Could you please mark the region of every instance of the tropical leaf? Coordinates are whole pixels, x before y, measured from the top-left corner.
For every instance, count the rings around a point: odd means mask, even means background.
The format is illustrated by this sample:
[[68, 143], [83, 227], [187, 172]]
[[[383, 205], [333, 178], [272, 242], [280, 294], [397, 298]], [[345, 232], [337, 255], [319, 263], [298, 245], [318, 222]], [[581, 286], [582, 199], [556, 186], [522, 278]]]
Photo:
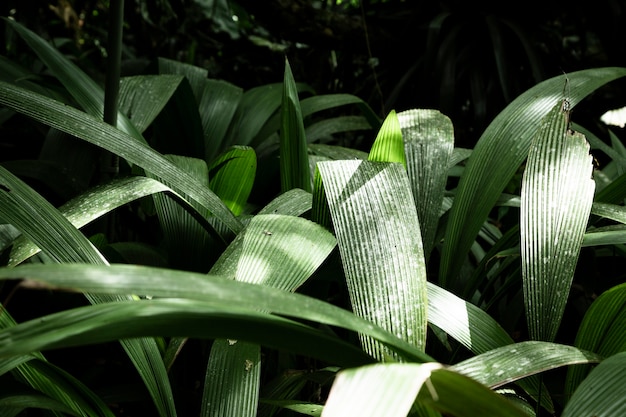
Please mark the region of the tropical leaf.
[[[12, 268], [0, 268], [0, 279], [30, 278], [35, 286], [41, 286], [40, 281], [50, 288], [69, 289], [90, 293], [113, 294], [144, 294], [156, 297], [170, 297], [201, 301], [208, 306], [217, 306], [212, 310], [229, 309], [271, 312], [278, 314], [339, 327], [369, 336], [388, 346], [407, 360], [421, 362], [432, 361], [432, 358], [410, 344], [378, 326], [343, 309], [314, 298], [261, 285], [240, 282], [220, 276], [134, 265], [114, 264], [108, 266], [84, 264], [27, 264]], [[175, 301], [166, 303], [165, 310], [175, 309]], [[243, 330], [236, 335], [231, 334], [220, 336], [235, 338], [245, 334]], [[142, 307], [127, 307], [139, 315]], [[142, 332], [140, 323], [136, 323], [138, 330]], [[36, 320], [29, 325], [36, 326]], [[11, 349], [12, 343], [5, 347]], [[176, 326], [172, 325], [172, 329], [176, 331]], [[283, 337], [288, 338], [288, 331]], [[314, 345], [307, 348], [314, 350]], [[114, 308], [110, 313], [115, 315]], [[363, 358], [362, 353], [357, 357]], [[113, 337], [112, 333], [106, 337]]]
[[[418, 219], [406, 172], [401, 164], [351, 160], [318, 163], [318, 170], [323, 183], [341, 256], [352, 306], [356, 314], [385, 328], [420, 349], [424, 349], [426, 334], [426, 272]], [[390, 352], [379, 344], [367, 338], [361, 338], [365, 351], [381, 360]]]
[[183, 80], [183, 76], [171, 75], [143, 75], [139, 76], [124, 77], [120, 81], [119, 100], [120, 106], [119, 110], [128, 117], [130, 121], [134, 124], [138, 131], [143, 133], [152, 123], [157, 117], [171, 98]]
[[624, 370], [626, 366], [626, 352], [620, 352], [602, 361], [587, 377], [578, 387], [570, 400], [566, 404], [561, 417], [596, 416], [616, 416], [626, 414], [626, 382]]
[[201, 206], [205, 208], [234, 232], [238, 232], [242, 228], [241, 224], [214, 193], [174, 165], [157, 152], [107, 124], [71, 107], [8, 84], [0, 82], [0, 103], [43, 123], [75, 136], [103, 148], [156, 175], [173, 186], [177, 192], [187, 196]]
[[[299, 217], [275, 215], [258, 215], [253, 217], [244, 232], [240, 233], [231, 245], [240, 250], [227, 253], [228, 261], [224, 261], [213, 268], [212, 273], [229, 272], [234, 271], [234, 277], [237, 281], [260, 284], [292, 292], [306, 281], [328, 256], [335, 246], [335, 238], [321, 226]], [[212, 347], [204, 388], [204, 415], [237, 416], [256, 416], [260, 379], [260, 347], [253, 344], [231, 340], [219, 340]], [[247, 364], [245, 371], [241, 370], [241, 364]], [[224, 366], [225, 362], [233, 366]]]
[[209, 167], [209, 186], [216, 193], [235, 216], [239, 216], [243, 212], [254, 183], [257, 165], [256, 155], [253, 149], [249, 147], [239, 146], [233, 146], [221, 154], [216, 159], [212, 161]]
[[332, 387], [326, 404], [322, 413], [322, 417], [347, 416], [345, 415], [404, 417], [408, 414], [415, 400], [428, 406], [455, 416], [526, 416], [521, 410], [503, 397], [491, 391], [484, 386], [437, 363], [423, 364], [377, 364], [344, 370], [339, 373]]
[[[167, 193], [190, 212], [194, 212], [193, 208], [181, 197], [176, 195], [173, 191], [162, 183], [150, 178], [137, 176], [119, 178], [110, 182], [93, 188], [61, 206], [57, 210], [76, 228], [80, 228], [121, 206], [146, 196], [157, 193]], [[39, 247], [22, 235], [15, 242], [9, 256], [7, 266], [15, 266], [39, 252]], [[211, 225], [205, 224], [206, 229], [211, 230]], [[196, 218], [203, 219], [197, 213]], [[40, 210], [44, 210], [43, 206]]]
[[[97, 265], [107, 265], [107, 262], [102, 255], [80, 231], [72, 226], [55, 208], [42, 197], [7, 171], [0, 167], [0, 184], [4, 185], [0, 192], [0, 217], [14, 225], [56, 262], [90, 262]], [[154, 339], [145, 339], [121, 340], [120, 342], [145, 383], [161, 416], [172, 416], [176, 415], [169, 383], [159, 350]], [[114, 295], [84, 294], [92, 304], [105, 303], [115, 300], [134, 300], [134, 296], [119, 294]]]
[[285, 69], [281, 110], [280, 145], [279, 149], [281, 188], [282, 192], [295, 188], [300, 188], [306, 191], [312, 191], [312, 182], [308, 159], [307, 143], [299, 100], [298, 93], [288, 61], [285, 61]]
[[398, 117], [404, 140], [404, 150], [406, 157], [408, 174], [411, 184], [420, 223], [425, 256], [428, 260], [433, 246], [448, 176], [448, 167], [454, 147], [454, 133], [452, 124], [449, 118], [435, 110], [414, 109], [399, 113]]
[[558, 330], [565, 307], [592, 204], [595, 184], [591, 178], [593, 166], [588, 144], [583, 135], [569, 132], [569, 110], [567, 101], [557, 103], [547, 116], [532, 143], [522, 181], [520, 223], [520, 236], [523, 290], [530, 337], [535, 340], [553, 341]]
[[[92, 79], [72, 62], [47, 42], [33, 32], [14, 20], [2, 17], [4, 21], [14, 29], [52, 72], [68, 91], [85, 112], [102, 121], [104, 108], [104, 93], [101, 87]], [[118, 112], [117, 119], [117, 127], [135, 140], [145, 143], [145, 139], [123, 113]]]
[[[538, 127], [537, 122], [553, 108], [555, 102], [562, 97], [563, 89], [566, 79], [563, 75], [545, 81], [526, 91], [507, 106], [492, 122], [481, 136], [476, 145], [460, 179], [454, 203], [451, 209], [443, 246], [439, 274], [440, 284], [445, 287], [453, 286], [470, 248], [494, 204], [527, 155], [533, 137]], [[569, 101], [572, 108], [586, 96], [604, 84], [626, 75], [626, 68], [597, 68], [570, 73], [567, 77], [571, 86]]]
[[497, 388], [507, 384], [535, 374], [569, 365], [599, 363], [602, 359], [600, 355], [571, 346], [547, 342], [527, 341], [497, 348], [455, 364], [451, 368], [480, 382], [492, 388]]
[[368, 159], [371, 161], [388, 162], [395, 162], [403, 164], [406, 168], [406, 162], [404, 145], [400, 123], [395, 110], [392, 110], [383, 123], [371, 148]]
[[[626, 325], [626, 284], [621, 284], [602, 293], [591, 305], [587, 311], [581, 323], [574, 343], [577, 347], [595, 352], [604, 357], [608, 357], [620, 352], [626, 351], [626, 335], [623, 331]], [[568, 369], [565, 384], [566, 395], [569, 398], [590, 371], [590, 366], [576, 366]]]

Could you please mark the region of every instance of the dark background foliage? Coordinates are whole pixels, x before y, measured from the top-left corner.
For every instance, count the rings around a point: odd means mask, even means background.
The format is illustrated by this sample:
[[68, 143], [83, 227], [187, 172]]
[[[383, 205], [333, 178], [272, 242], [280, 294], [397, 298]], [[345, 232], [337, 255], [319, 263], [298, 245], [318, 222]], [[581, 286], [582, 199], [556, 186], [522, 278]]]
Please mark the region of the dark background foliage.
[[[472, 147], [486, 126], [505, 105], [526, 89], [546, 78], [582, 69], [605, 66], [626, 66], [626, 5], [618, 0], [601, 0], [591, 3], [579, 3], [561, 0], [531, 1], [512, 4], [504, 2], [369, 0], [360, 1], [314, 0], [156, 0], [125, 0], [125, 74], [144, 72], [150, 59], [161, 55], [207, 68], [211, 77], [227, 80], [245, 89], [281, 80], [285, 55], [289, 58], [296, 80], [311, 85], [318, 94], [337, 92], [355, 94], [368, 102], [381, 117], [393, 109], [400, 111], [410, 108], [437, 108], [452, 118], [455, 125], [458, 146]], [[58, 46], [98, 79], [103, 77], [109, 1], [98, 0], [16, 1], [5, 1], [1, 14], [11, 16], [45, 37], [56, 40]], [[593, 96], [577, 110], [578, 122], [592, 121], [613, 105], [622, 105], [617, 99], [624, 90], [613, 84], [610, 89], [599, 91], [601, 107], [593, 105]], [[27, 52], [15, 46], [9, 33], [5, 33], [3, 45], [9, 56]]]

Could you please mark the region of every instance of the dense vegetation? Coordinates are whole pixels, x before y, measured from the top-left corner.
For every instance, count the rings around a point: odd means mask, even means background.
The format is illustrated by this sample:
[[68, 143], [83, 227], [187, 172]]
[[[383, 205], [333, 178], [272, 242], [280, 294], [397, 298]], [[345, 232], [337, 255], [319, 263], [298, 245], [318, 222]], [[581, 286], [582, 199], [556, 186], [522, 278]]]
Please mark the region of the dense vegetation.
[[[501, 77], [499, 104], [475, 90], [472, 110], [480, 134], [459, 144], [455, 109], [468, 95], [404, 106], [398, 96], [360, 97], [361, 90], [341, 84], [326, 89], [300, 78], [308, 69], [301, 51], [262, 26], [263, 10], [240, 0], [237, 26], [226, 24], [233, 12], [222, 2], [136, 2], [140, 14], [125, 17], [129, 27], [186, 16], [188, 26], [169, 39], [193, 38], [193, 10], [219, 27], [214, 32], [256, 40], [280, 57], [281, 80], [270, 82], [262, 78], [239, 83], [216, 74], [199, 56], [207, 50], [191, 43], [176, 57], [159, 48], [147, 55], [131, 38], [147, 32], [127, 29], [125, 38], [132, 52], [109, 40], [106, 59], [80, 54], [102, 42], [95, 31], [72, 29], [73, 40], [48, 42], [32, 21], [4, 18], [6, 54], [0, 60], [0, 123], [3, 153], [0, 169], [0, 302], [0, 409], [2, 415], [157, 416], [191, 415], [220, 416], [322, 415], [326, 416], [622, 416], [626, 409], [626, 285], [623, 272], [626, 231], [624, 150], [618, 128], [598, 128], [598, 112], [619, 101], [626, 66], [592, 66], [546, 78], [538, 72], [514, 89]], [[341, 18], [369, 9], [320, 1], [314, 15]], [[449, 68], [443, 54], [415, 65], [412, 73]], [[313, 23], [299, 34], [316, 43]], [[495, 59], [495, 71], [520, 63]], [[165, 35], [157, 33], [149, 44], [163, 46]], [[527, 49], [527, 72], [538, 62]], [[316, 2], [280, 2], [307, 8]], [[373, 9], [396, 2], [362, 3]], [[115, 17], [99, 3], [91, 9]], [[485, 17], [486, 28], [497, 27], [493, 17]], [[375, 81], [386, 91], [387, 77]], [[579, 107], [592, 106], [578, 118]]]

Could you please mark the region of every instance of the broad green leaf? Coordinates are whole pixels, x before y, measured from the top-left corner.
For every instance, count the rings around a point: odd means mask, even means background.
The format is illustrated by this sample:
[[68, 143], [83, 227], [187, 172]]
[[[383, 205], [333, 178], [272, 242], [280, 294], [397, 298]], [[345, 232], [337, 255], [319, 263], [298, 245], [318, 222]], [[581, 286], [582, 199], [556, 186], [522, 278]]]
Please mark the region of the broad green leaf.
[[283, 193], [278, 196], [259, 211], [258, 214], [279, 214], [295, 216], [300, 216], [311, 210], [312, 206], [312, 197], [311, 193], [296, 188]]
[[188, 81], [196, 101], [196, 102], [200, 102], [201, 97], [204, 92], [205, 86], [205, 82], [208, 76], [208, 70], [197, 66], [162, 57], [158, 57], [156, 61], [157, 69], [158, 73], [162, 75], [168, 74], [184, 76]]
[[0, 56], [0, 79], [6, 82], [15, 84], [35, 92], [55, 99], [59, 101], [64, 101], [68, 99], [60, 92], [54, 89], [38, 84], [42, 81], [42, 77], [23, 67], [17, 63], [4, 56]]
[[300, 188], [306, 191], [312, 191], [312, 181], [309, 166], [307, 144], [298, 94], [293, 76], [288, 61], [285, 59], [285, 69], [281, 110], [280, 142], [279, 155], [281, 186], [282, 193], [294, 188]]
[[[75, 228], [80, 228], [121, 206], [146, 196], [157, 193], [167, 193], [190, 211], [194, 211], [187, 202], [162, 183], [147, 177], [127, 177], [117, 179], [105, 184], [92, 188], [88, 192], [72, 199], [57, 209]], [[41, 250], [32, 242], [22, 235], [14, 244], [7, 265], [14, 266], [24, 261]], [[207, 224], [206, 228], [210, 230], [211, 226]]]
[[[451, 209], [443, 247], [439, 275], [439, 283], [444, 287], [453, 286], [470, 248], [494, 204], [527, 155], [533, 137], [538, 127], [537, 122], [553, 108], [555, 102], [562, 97], [566, 77], [560, 76], [549, 79], [526, 91], [512, 102], [497, 116], [480, 137], [460, 179], [454, 203]], [[569, 101], [572, 107], [593, 91], [611, 81], [626, 75], [626, 68], [597, 68], [570, 73], [567, 77], [571, 86]]]
[[41, 358], [37, 359], [19, 367], [16, 371], [19, 373], [19, 378], [26, 380], [34, 388], [70, 408], [78, 415], [88, 417], [96, 416], [111, 417], [114, 415], [105, 402], [81, 382], [62, 369], [48, 362]]
[[548, 342], [528, 341], [497, 348], [465, 360], [454, 365], [451, 368], [480, 382], [492, 388], [497, 388], [507, 384], [535, 374], [569, 365], [597, 363], [602, 360], [600, 355], [571, 346]]
[[[83, 292], [109, 294], [147, 294], [156, 297], [171, 297], [202, 301], [207, 304], [213, 303], [226, 311], [233, 309], [248, 309], [256, 311], [264, 311], [339, 327], [369, 336], [387, 345], [408, 360], [421, 362], [432, 361], [430, 357], [413, 346], [371, 322], [358, 317], [351, 312], [314, 298], [261, 285], [240, 282], [218, 276], [158, 268], [133, 265], [116, 264], [108, 266], [83, 264], [27, 264], [12, 268], [0, 268], [0, 279], [28, 278], [55, 288], [72, 289]], [[221, 337], [237, 337], [231, 334]]]
[[126, 115], [139, 131], [143, 133], [152, 123], [173, 95], [183, 80], [183, 76], [171, 75], [144, 75], [140, 76], [123, 77], [120, 81], [119, 99], [120, 107], [120, 112]]
[[[7, 372], [11, 371], [16, 378], [51, 398], [56, 400], [85, 417], [98, 416], [113, 416], [106, 405], [84, 385], [61, 369], [47, 362], [41, 353], [35, 352], [31, 354], [0, 359], [0, 375]], [[16, 326], [15, 322], [6, 309], [2, 308], [0, 312], [0, 328], [4, 329]]]
[[504, 398], [480, 384], [437, 363], [424, 364], [376, 364], [340, 371], [334, 383], [322, 413], [322, 417], [328, 417], [352, 415], [377, 417], [382, 415], [390, 417], [405, 417], [409, 412], [415, 400], [443, 412], [456, 416], [499, 416], [526, 416], [521, 410]]
[[626, 414], [626, 375], [623, 371], [626, 367], [626, 352], [620, 352], [602, 361], [577, 388], [572, 397], [565, 406], [562, 417], [597, 416], [620, 416]]
[[24, 410], [34, 408], [62, 412], [74, 416], [79, 416], [81, 415], [63, 404], [55, 400], [45, 396], [37, 394], [18, 394], [16, 395], [0, 396], [0, 409], [2, 410], [17, 409], [16, 413], [10, 415], [16, 415]]
[[194, 202], [205, 208], [234, 232], [238, 232], [242, 228], [241, 224], [215, 194], [166, 159], [162, 155], [145, 145], [134, 140], [123, 132], [80, 111], [60, 103], [5, 83], [0, 82], [0, 103], [43, 123], [75, 136], [103, 148], [156, 175], [173, 186], [176, 191], [187, 196]]
[[[427, 305], [425, 264], [418, 219], [406, 171], [402, 164], [352, 160], [322, 162], [318, 163], [318, 170], [323, 183], [342, 260], [352, 307], [356, 314], [379, 325], [420, 349], [424, 350], [426, 334], [426, 311]], [[361, 337], [365, 351], [381, 360], [390, 352], [371, 338]]]
[[626, 207], [614, 204], [605, 203], [599, 202], [595, 202], [592, 204], [591, 213], [604, 218], [610, 219], [623, 224], [626, 224]]
[[[501, 327], [499, 323], [483, 310], [446, 290], [428, 281], [427, 285], [428, 293], [428, 321], [444, 331], [475, 355], [481, 355], [505, 346], [510, 347], [514, 342], [510, 335]], [[518, 381], [519, 386], [535, 398], [539, 390], [539, 381], [534, 378], [527, 378]], [[554, 411], [551, 400], [547, 395], [543, 395], [541, 399], [543, 406], [550, 411]]]
[[434, 370], [442, 369], [443, 365], [435, 363], [418, 364], [378, 364], [339, 371], [334, 381], [322, 413], [322, 417], [337, 417], [350, 415], [361, 416], [400, 416], [405, 417], [409, 412], [420, 390]]
[[[256, 87], [244, 92], [241, 98], [239, 105], [236, 110], [229, 128], [224, 146], [239, 145], [250, 146], [257, 148], [265, 137], [259, 142], [253, 140], [259, 133], [270, 117], [280, 108], [283, 91], [283, 84], [275, 83]], [[274, 128], [271, 133], [277, 131]]]
[[[14, 20], [2, 17], [6, 23], [11, 26], [38, 56], [59, 80], [85, 112], [99, 120], [103, 119], [104, 101], [104, 93], [102, 88], [92, 79], [51, 45], [33, 32]], [[145, 140], [136, 128], [123, 113], [118, 112], [117, 121], [117, 127], [135, 140], [145, 143]]]
[[[206, 272], [217, 257], [217, 252], [223, 247], [220, 241], [217, 245], [215, 240], [195, 218], [179, 204], [167, 196], [161, 193], [153, 194], [153, 200], [163, 234], [163, 244], [169, 259], [169, 263], [172, 268], [202, 272]], [[164, 156], [175, 165], [192, 177], [200, 184], [209, 187], [209, 171], [207, 165], [203, 159], [174, 155]], [[196, 207], [202, 218], [209, 218], [209, 213], [200, 207]]]
[[440, 369], [432, 372], [428, 383], [421, 389], [417, 400], [448, 415], [464, 417], [489, 416], [497, 417], [510, 416], [526, 416], [524, 411], [505, 397], [494, 392], [472, 379], [448, 369]]
[[198, 106], [188, 79], [184, 78], [164, 108], [153, 122], [149, 142], [150, 146], [162, 154], [175, 154], [204, 159], [205, 155], [204, 142], [204, 132]]
[[371, 148], [368, 159], [371, 161], [386, 162], [395, 162], [403, 164], [406, 167], [405, 151], [401, 127], [395, 110], [392, 110], [388, 115], [383, 123]]
[[306, 137], [308, 143], [319, 141], [327, 140], [336, 134], [346, 132], [351, 132], [363, 130], [368, 130], [372, 129], [371, 124], [362, 116], [341, 116], [339, 117], [325, 119], [315, 123], [311, 124], [305, 128]]
[[202, 405], [201, 416], [218, 416], [225, 417], [230, 416], [243, 417], [248, 416], [255, 417], [258, 405], [258, 400], [261, 372], [261, 355], [259, 345], [232, 339], [218, 339], [213, 342], [211, 349], [204, 385], [204, 391]]
[[243, 95], [243, 89], [221, 80], [214, 80], [210, 79], [205, 81], [204, 89], [198, 108], [203, 126], [205, 141], [204, 145], [205, 151], [205, 160], [209, 163], [225, 148], [226, 134]]
[[[302, 99], [300, 102], [303, 120], [315, 113], [346, 105], [355, 104], [361, 111], [364, 116], [344, 116], [337, 118], [342, 120], [341, 125], [334, 118], [322, 120], [320, 126], [314, 128], [315, 123], [306, 128], [313, 128], [313, 136], [309, 136], [309, 132], [307, 130], [307, 140], [309, 143], [313, 141], [315, 136], [315, 130], [320, 129], [329, 132], [333, 131], [338, 132], [348, 130], [356, 130], [380, 127], [380, 121], [378, 117], [364, 101], [356, 96], [347, 94], [326, 94], [322, 95], [316, 95]], [[276, 114], [269, 119], [258, 133], [250, 145], [257, 148], [275, 132], [280, 129], [280, 115]], [[330, 126], [326, 122], [327, 120]]]
[[294, 321], [258, 311], [250, 307], [232, 304], [230, 300], [197, 301], [199, 300], [162, 298], [153, 300], [125, 301], [116, 301], [67, 310], [22, 323], [0, 332], [0, 358], [41, 350], [101, 343], [113, 341], [159, 336], [188, 337], [207, 339], [220, 338], [246, 341], [301, 354], [343, 366], [354, 366], [370, 363], [374, 360], [358, 348], [326, 332], [309, 327]]
[[398, 116], [404, 140], [404, 150], [407, 162], [407, 171], [411, 184], [421, 228], [425, 256], [427, 260], [435, 243], [434, 241], [448, 176], [448, 166], [454, 146], [454, 131], [450, 119], [436, 110], [420, 109], [402, 111]]
[[[621, 284], [602, 293], [591, 305], [585, 314], [581, 323], [574, 343], [577, 347], [595, 352], [602, 356], [607, 357], [626, 350], [626, 335], [624, 331], [626, 324], [626, 284]], [[565, 384], [567, 397], [572, 394], [590, 370], [590, 366], [581, 366], [568, 369]]]
[[353, 104], [360, 108], [364, 116], [367, 120], [371, 128], [379, 128], [381, 123], [380, 119], [364, 100], [354, 95], [348, 94], [325, 94], [306, 98], [301, 101], [302, 115], [306, 117], [314, 113], [339, 107]]
[[266, 285], [288, 291], [294, 291], [306, 281], [328, 256], [337, 244], [333, 235], [325, 229], [315, 223], [299, 217], [279, 215], [256, 215], [251, 221], [242, 236], [241, 255], [238, 260], [237, 271], [234, 279], [241, 281]]
[[564, 100], [558, 102], [543, 120], [540, 128], [532, 143], [522, 181], [520, 216], [520, 236], [523, 290], [530, 338], [536, 340], [553, 341], [560, 325], [589, 216], [593, 199], [595, 184], [591, 177], [593, 166], [588, 144], [583, 135], [569, 132], [569, 108], [563, 108], [568, 102]]
[[[276, 215], [258, 215], [253, 217], [244, 232], [240, 233], [231, 245], [240, 249], [239, 254], [228, 254], [228, 262], [237, 266], [226, 266], [225, 270], [235, 270], [234, 278], [239, 281], [260, 284], [292, 292], [305, 282], [329, 255], [336, 245], [335, 237], [322, 227], [308, 220], [299, 217]], [[256, 416], [260, 379], [260, 347], [248, 343], [221, 340], [213, 344], [206, 376], [203, 404], [207, 404], [203, 416]], [[249, 364], [245, 372], [241, 370], [241, 363]], [[233, 366], [224, 366], [225, 361]]]
[[231, 211], [235, 216], [239, 216], [243, 212], [254, 183], [257, 165], [256, 155], [253, 149], [249, 147], [239, 146], [233, 146], [218, 156], [209, 166], [209, 186]]
[[356, 159], [367, 160], [369, 155], [365, 152], [355, 149], [335, 145], [313, 144], [309, 144], [309, 152], [313, 155], [324, 157], [330, 160], [352, 159]]
[[16, 227], [27, 237], [57, 262], [89, 262], [97, 264], [106, 264], [104, 257], [100, 254], [83, 234], [78, 230], [47, 201], [40, 195], [0, 165], [0, 218]]
[[[39, 247], [56, 262], [88, 262], [98, 265], [107, 265], [107, 262], [83, 234], [77, 229], [50, 204], [42, 197], [7, 171], [0, 167], [0, 183], [4, 187], [0, 191], [0, 217], [11, 223]], [[176, 416], [169, 382], [159, 351], [154, 339], [146, 339], [121, 340], [122, 345], [141, 376], [154, 400], [160, 416]], [[108, 302], [114, 300], [134, 300], [132, 295], [120, 295], [84, 294], [92, 304]]]
[[616, 226], [599, 229], [590, 230], [589, 232], [585, 233], [584, 238], [582, 243], [582, 247], [598, 246], [605, 245], [617, 245], [626, 243], [626, 228], [622, 225], [616, 225]]

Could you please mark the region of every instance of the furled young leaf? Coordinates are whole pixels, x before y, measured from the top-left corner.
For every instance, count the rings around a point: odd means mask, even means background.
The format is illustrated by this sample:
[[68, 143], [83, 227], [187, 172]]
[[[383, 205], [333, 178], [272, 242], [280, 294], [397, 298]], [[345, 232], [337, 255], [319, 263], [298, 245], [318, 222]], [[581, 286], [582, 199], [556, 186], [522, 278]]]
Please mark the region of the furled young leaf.
[[454, 146], [454, 132], [452, 123], [448, 117], [435, 110], [423, 109], [415, 109], [401, 112], [398, 116], [404, 140], [404, 150], [407, 162], [407, 171], [410, 180], [419, 218], [426, 260], [428, 259], [433, 246], [448, 176], [448, 166]]
[[[355, 313], [385, 328], [420, 349], [424, 349], [426, 334], [426, 272], [418, 219], [406, 172], [401, 164], [352, 160], [319, 162], [318, 169], [323, 183], [342, 260], [352, 306]], [[361, 338], [366, 351], [381, 360], [389, 353], [387, 349], [368, 338]]]
[[[439, 275], [440, 284], [444, 287], [452, 286], [479, 231], [498, 198], [527, 155], [531, 141], [538, 127], [538, 121], [552, 109], [556, 100], [562, 97], [565, 76], [560, 76], [549, 79], [526, 91], [506, 107], [493, 121], [480, 137], [460, 179], [454, 203], [451, 209], [442, 251]], [[606, 83], [626, 75], [626, 68], [597, 68], [571, 73], [567, 76], [571, 87], [569, 101], [572, 107], [590, 93]]]
[[626, 375], [624, 371], [626, 367], [626, 352], [620, 352], [602, 361], [577, 388], [572, 397], [565, 406], [562, 417], [597, 416], [620, 416], [626, 414]]
[[253, 149], [249, 147], [239, 146], [233, 146], [221, 154], [216, 159], [212, 161], [209, 167], [209, 187], [216, 193], [235, 216], [239, 216], [243, 212], [254, 183], [257, 165], [256, 155]]
[[483, 417], [500, 417], [507, 416], [526, 417], [521, 409], [504, 398], [475, 381], [446, 368], [438, 363], [420, 364], [376, 364], [340, 371], [333, 385], [321, 417], [328, 417], [352, 415], [377, 417], [382, 415], [390, 417], [405, 417], [411, 409], [412, 404], [416, 400], [425, 405], [454, 416]]
[[[626, 313], [626, 284], [621, 284], [602, 293], [591, 305], [587, 311], [581, 323], [574, 343], [577, 347], [595, 352], [603, 356], [607, 357], [626, 350]], [[567, 396], [572, 394], [590, 370], [590, 366], [579, 366], [568, 369], [565, 386]]]
[[261, 285], [244, 283], [218, 276], [134, 265], [114, 264], [109, 266], [82, 264], [27, 264], [12, 268], [0, 268], [0, 279], [29, 278], [57, 288], [74, 289], [84, 292], [108, 294], [147, 294], [156, 297], [171, 297], [199, 300], [205, 303], [218, 303], [216, 309], [226, 311], [243, 308], [256, 311], [264, 311], [343, 328], [369, 336], [387, 345], [401, 356], [408, 360], [421, 362], [432, 361], [430, 357], [413, 346], [378, 326], [355, 315], [348, 311], [314, 298]]
[[220, 221], [233, 231], [237, 232], [242, 228], [241, 224], [215, 194], [167, 160], [160, 154], [144, 144], [140, 143], [121, 131], [85, 113], [47, 98], [8, 84], [0, 82], [0, 103], [43, 123], [75, 136], [103, 148], [156, 175], [173, 186], [177, 192], [187, 196], [194, 202], [207, 209]]
[[523, 287], [527, 319], [530, 337], [535, 340], [553, 341], [558, 330], [564, 310], [589, 216], [593, 199], [595, 184], [591, 177], [593, 166], [588, 144], [583, 135], [569, 132], [569, 113], [568, 102], [564, 100], [557, 103], [544, 119], [532, 143], [522, 181], [520, 217], [520, 237]]
[[403, 164], [406, 167], [405, 151], [400, 123], [395, 110], [392, 110], [383, 123], [371, 148], [368, 159], [371, 161], [388, 162], [395, 162]]
[[311, 191], [312, 183], [308, 160], [307, 143], [297, 89], [288, 61], [286, 59], [283, 89], [283, 96], [281, 108], [280, 147], [280, 166], [281, 190], [284, 192], [294, 188], [300, 188], [306, 191]]

